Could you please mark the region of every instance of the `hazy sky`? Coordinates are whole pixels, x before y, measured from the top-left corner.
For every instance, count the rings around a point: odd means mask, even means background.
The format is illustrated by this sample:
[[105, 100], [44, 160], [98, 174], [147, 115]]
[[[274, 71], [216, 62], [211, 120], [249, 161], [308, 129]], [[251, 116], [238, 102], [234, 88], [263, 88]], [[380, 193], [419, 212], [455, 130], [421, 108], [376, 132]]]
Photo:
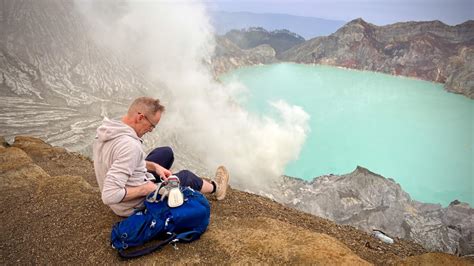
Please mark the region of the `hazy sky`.
[[302, 0], [262, 0], [250, 1], [246, 0], [242, 1], [222, 0], [204, 0], [211, 10], [215, 10], [236, 12], [237, 11], [245, 11], [257, 13], [279, 13], [349, 21], [356, 18], [360, 17], [369, 22], [379, 25], [383, 25], [403, 21], [415, 21], [438, 20], [442, 21], [447, 24], [453, 25], [461, 23], [467, 20], [474, 19], [474, 0]]

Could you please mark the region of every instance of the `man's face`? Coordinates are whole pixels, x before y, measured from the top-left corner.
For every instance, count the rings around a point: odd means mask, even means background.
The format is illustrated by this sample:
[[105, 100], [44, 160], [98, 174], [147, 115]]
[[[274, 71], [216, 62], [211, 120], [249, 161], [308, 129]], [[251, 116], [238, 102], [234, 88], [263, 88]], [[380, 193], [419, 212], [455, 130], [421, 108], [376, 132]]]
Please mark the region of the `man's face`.
[[154, 116], [147, 115], [144, 113], [138, 113], [139, 124], [137, 132], [138, 137], [140, 137], [140, 138], [144, 135], [149, 132], [152, 132], [153, 130], [159, 122], [161, 118], [161, 112], [158, 111]]

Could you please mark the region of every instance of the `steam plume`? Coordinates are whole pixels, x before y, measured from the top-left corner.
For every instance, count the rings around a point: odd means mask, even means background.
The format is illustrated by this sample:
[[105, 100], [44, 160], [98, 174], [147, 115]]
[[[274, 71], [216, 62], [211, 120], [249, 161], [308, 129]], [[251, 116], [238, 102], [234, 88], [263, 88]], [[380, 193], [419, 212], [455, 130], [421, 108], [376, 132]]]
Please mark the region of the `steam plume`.
[[[283, 173], [286, 163], [297, 158], [306, 137], [309, 116], [299, 107], [289, 105], [283, 101], [270, 103], [280, 115], [278, 119], [250, 114], [236, 103], [235, 99], [243, 93], [238, 84], [223, 85], [215, 81], [208, 70], [214, 48], [213, 30], [210, 24], [204, 5], [195, 1], [127, 1], [118, 5], [116, 1], [92, 2], [76, 1], [95, 29], [93, 32], [95, 39], [118, 52], [126, 55], [135, 66], [139, 66], [149, 79], [161, 85], [152, 96], [162, 98], [168, 109], [157, 131], [165, 129], [174, 132], [193, 154], [198, 154], [207, 169], [213, 169], [220, 164], [225, 164], [231, 173], [233, 185], [256, 192], [263, 189], [275, 178]], [[107, 5], [115, 5], [114, 14], [102, 12], [111, 9]]]

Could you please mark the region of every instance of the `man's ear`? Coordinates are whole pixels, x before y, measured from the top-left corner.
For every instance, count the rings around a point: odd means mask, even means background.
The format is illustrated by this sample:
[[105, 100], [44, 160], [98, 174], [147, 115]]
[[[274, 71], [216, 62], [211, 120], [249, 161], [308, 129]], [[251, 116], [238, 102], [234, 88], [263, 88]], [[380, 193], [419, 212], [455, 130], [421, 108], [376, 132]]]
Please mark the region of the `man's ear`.
[[138, 123], [142, 120], [143, 120], [143, 119], [142, 115], [137, 113], [136, 115], [135, 113], [135, 120], [134, 118], [135, 123], [139, 124]]

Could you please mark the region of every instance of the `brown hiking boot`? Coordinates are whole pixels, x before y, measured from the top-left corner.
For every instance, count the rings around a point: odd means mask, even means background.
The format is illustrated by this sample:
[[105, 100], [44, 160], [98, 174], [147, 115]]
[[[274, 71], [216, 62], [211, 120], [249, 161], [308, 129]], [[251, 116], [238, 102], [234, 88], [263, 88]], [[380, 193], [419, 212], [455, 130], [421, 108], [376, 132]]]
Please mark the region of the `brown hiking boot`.
[[219, 166], [216, 171], [215, 177], [215, 181], [217, 186], [215, 194], [217, 199], [218, 200], [222, 200], [225, 198], [228, 184], [229, 180], [229, 174], [227, 170], [224, 166]]

